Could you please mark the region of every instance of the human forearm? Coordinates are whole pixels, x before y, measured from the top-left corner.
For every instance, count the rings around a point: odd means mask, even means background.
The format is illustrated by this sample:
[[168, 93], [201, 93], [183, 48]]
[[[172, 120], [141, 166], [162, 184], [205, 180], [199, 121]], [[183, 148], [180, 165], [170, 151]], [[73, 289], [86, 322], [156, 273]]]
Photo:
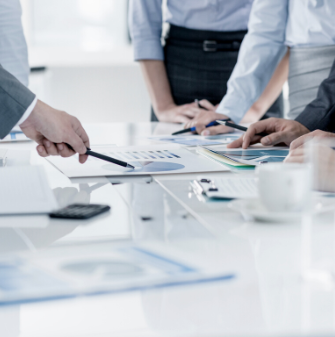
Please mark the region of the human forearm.
[[261, 119], [268, 110], [279, 96], [282, 90], [284, 84], [288, 77], [289, 67], [289, 49], [286, 54], [280, 62], [271, 79], [267, 86], [260, 97], [252, 106], [244, 117], [241, 123], [253, 123]]
[[155, 60], [142, 60], [140, 63], [145, 80], [151, 100], [154, 111], [159, 121], [163, 122], [186, 123], [193, 119], [193, 118], [202, 111], [194, 102], [178, 106], [176, 105], [172, 96], [171, 90], [166, 71], [165, 66], [163, 61]]
[[163, 61], [157, 60], [143, 60], [139, 62], [141, 66], [142, 71], [146, 84], [153, 107], [158, 119], [162, 112], [175, 105], [172, 95], [170, 86], [167, 75], [165, 66]]
[[239, 54], [238, 61], [229, 80], [227, 93], [218, 107], [217, 112], [225, 114], [237, 123], [239, 123], [250, 108], [262, 94], [269, 82], [278, 65], [286, 53], [285, 38], [288, 10], [288, 0], [256, 0], [253, 5], [249, 23], [249, 29], [248, 33], [244, 39]]

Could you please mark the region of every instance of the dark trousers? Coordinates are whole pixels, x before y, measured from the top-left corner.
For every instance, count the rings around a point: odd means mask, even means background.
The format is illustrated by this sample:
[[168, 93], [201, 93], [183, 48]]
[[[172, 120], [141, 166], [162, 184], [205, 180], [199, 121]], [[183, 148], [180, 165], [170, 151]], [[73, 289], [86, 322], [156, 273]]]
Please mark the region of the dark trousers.
[[[194, 102], [195, 99], [206, 99], [214, 105], [219, 104], [227, 91], [227, 83], [237, 62], [240, 45], [247, 31], [229, 32], [218, 32], [194, 30], [171, 25], [170, 30], [166, 39], [166, 44], [164, 49], [165, 57], [165, 64], [174, 102], [178, 105]], [[281, 94], [264, 117], [283, 117], [283, 99]], [[151, 121], [157, 121], [157, 117], [152, 110]]]

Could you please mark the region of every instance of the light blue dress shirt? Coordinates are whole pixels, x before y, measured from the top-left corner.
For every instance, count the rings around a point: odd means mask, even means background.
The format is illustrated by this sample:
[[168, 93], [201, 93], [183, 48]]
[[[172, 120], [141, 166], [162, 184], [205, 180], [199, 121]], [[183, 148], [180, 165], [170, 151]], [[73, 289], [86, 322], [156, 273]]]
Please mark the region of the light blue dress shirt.
[[22, 27], [21, 16], [22, 12], [21, 9], [20, 0], [0, 0], [0, 64], [26, 86], [28, 85], [29, 69], [27, 47]]
[[161, 43], [162, 27], [163, 21], [178, 26], [191, 29], [218, 31], [238, 31], [247, 29], [248, 22], [253, 0], [167, 0], [167, 11], [164, 19], [162, 12], [162, 0], [130, 0], [129, 21], [130, 30], [134, 46], [135, 60], [150, 59], [163, 60], [164, 56]]
[[335, 0], [255, 0], [251, 12], [249, 24], [249, 30], [241, 46], [237, 64], [228, 83], [228, 90], [216, 112], [225, 114], [238, 124], [247, 111], [263, 92], [278, 64], [286, 52], [288, 46], [292, 48], [335, 45]]

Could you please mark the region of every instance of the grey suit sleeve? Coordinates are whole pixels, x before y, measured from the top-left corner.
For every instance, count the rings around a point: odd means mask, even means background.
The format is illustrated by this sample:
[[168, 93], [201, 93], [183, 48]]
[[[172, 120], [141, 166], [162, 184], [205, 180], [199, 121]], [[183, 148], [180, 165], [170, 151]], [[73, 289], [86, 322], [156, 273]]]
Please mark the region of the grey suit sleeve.
[[335, 132], [335, 61], [334, 61], [329, 77], [322, 82], [319, 88], [317, 98], [309, 104], [308, 104], [304, 110], [295, 120], [300, 123], [310, 130], [310, 131], [319, 130], [327, 131], [331, 132]]
[[0, 137], [1, 139], [5, 137], [17, 123], [31, 104], [35, 98], [35, 95], [26, 87], [22, 84], [12, 75], [7, 71], [0, 65]]

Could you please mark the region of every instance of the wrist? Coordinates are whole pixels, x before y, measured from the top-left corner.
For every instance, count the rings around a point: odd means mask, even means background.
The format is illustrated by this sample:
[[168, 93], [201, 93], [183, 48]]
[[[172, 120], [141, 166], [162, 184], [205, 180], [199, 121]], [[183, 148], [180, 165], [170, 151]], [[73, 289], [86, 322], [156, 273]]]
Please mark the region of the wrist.
[[21, 124], [20, 125], [21, 128], [23, 128], [29, 125], [35, 121], [41, 110], [41, 106], [42, 102], [39, 100], [38, 99], [28, 118]]
[[20, 119], [17, 123], [16, 126], [20, 126], [24, 124], [25, 121], [29, 118], [37, 103], [38, 101], [36, 96], [30, 105]]
[[301, 136], [306, 134], [311, 132], [310, 131], [305, 125], [304, 125], [299, 122], [296, 122], [299, 124], [300, 132], [299, 132]]
[[177, 107], [177, 106], [173, 101], [171, 102], [170, 102], [154, 107], [154, 110], [157, 116], [165, 115], [168, 112], [173, 109]]

